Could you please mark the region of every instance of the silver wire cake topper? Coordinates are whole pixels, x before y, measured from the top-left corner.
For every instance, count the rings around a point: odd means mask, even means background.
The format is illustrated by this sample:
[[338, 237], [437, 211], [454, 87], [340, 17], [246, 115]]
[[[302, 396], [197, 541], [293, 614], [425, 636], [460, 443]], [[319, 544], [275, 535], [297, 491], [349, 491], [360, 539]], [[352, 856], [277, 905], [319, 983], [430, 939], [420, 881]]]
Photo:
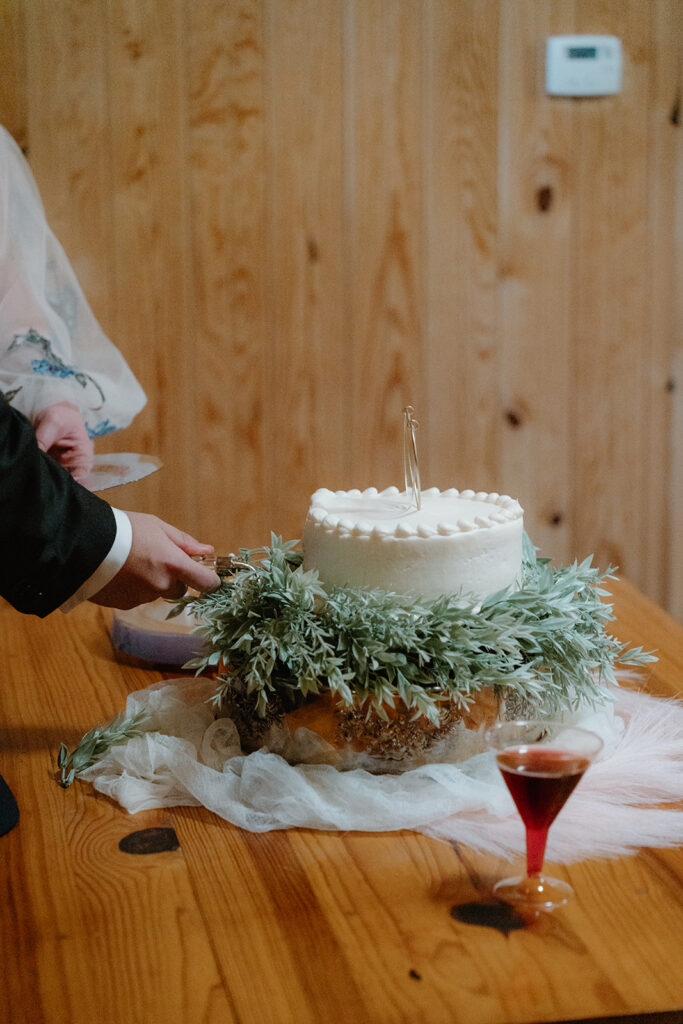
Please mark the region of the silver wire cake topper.
[[421, 489], [417, 449], [416, 434], [418, 423], [414, 417], [414, 408], [409, 405], [403, 409], [404, 419], [404, 468], [405, 486], [406, 492], [412, 493], [412, 500], [418, 511], [421, 507]]

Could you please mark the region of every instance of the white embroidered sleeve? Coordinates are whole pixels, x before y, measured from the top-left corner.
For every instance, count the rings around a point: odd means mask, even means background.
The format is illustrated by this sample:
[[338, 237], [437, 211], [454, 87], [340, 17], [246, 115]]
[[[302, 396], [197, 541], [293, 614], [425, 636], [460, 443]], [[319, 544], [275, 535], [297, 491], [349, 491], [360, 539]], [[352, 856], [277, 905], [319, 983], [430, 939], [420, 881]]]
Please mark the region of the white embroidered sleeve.
[[33, 420], [38, 412], [57, 401], [70, 401], [78, 407], [92, 439], [127, 426], [144, 405], [146, 397], [119, 350], [104, 334], [88, 304], [63, 248], [48, 226], [39, 193], [29, 166], [9, 133], [0, 126], [0, 389], [16, 408]]

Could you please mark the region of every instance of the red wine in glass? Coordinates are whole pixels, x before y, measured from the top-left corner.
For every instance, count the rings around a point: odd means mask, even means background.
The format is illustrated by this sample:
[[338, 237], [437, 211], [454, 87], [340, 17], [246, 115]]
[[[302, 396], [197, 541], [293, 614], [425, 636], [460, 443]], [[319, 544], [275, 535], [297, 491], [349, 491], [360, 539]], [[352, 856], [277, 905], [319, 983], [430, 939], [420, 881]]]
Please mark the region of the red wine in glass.
[[556, 722], [540, 721], [499, 722], [486, 733], [489, 746], [495, 751], [498, 765], [525, 826], [526, 834], [527, 876], [503, 880], [494, 887], [495, 894], [506, 901], [530, 905], [537, 909], [551, 909], [566, 902], [572, 894], [571, 887], [561, 881], [544, 877], [542, 869], [549, 828], [602, 745], [600, 738], [590, 731]]

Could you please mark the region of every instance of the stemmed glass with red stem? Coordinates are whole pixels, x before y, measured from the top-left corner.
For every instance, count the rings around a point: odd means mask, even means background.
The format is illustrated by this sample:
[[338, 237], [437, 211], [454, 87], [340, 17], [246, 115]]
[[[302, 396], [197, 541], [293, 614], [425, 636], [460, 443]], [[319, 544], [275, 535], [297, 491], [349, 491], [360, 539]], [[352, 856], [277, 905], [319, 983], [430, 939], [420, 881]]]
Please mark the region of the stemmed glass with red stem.
[[525, 826], [527, 875], [501, 880], [494, 887], [495, 896], [506, 902], [536, 910], [551, 910], [567, 902], [574, 890], [565, 882], [544, 876], [542, 870], [549, 828], [603, 744], [599, 736], [589, 730], [557, 721], [535, 720], [517, 720], [497, 723], [486, 731], [487, 744], [496, 754], [497, 763]]

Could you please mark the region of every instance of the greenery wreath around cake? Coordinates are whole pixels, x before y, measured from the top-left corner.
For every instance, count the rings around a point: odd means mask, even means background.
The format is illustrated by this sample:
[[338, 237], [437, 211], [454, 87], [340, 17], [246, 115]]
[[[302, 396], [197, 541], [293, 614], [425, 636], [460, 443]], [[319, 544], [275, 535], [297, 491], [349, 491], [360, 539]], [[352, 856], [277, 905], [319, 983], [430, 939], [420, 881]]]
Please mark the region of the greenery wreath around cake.
[[215, 707], [237, 719], [240, 734], [255, 746], [268, 723], [326, 694], [337, 709], [348, 740], [361, 721], [373, 722], [385, 735], [401, 706], [403, 723], [419, 721], [433, 725], [432, 733], [446, 730], [456, 718], [465, 718], [486, 690], [496, 705], [550, 716], [604, 703], [617, 666], [639, 666], [655, 659], [652, 654], [617, 641], [604, 627], [614, 617], [604, 583], [615, 575], [592, 567], [592, 558], [559, 568], [538, 554], [525, 534], [521, 583], [476, 602], [461, 594], [431, 600], [369, 588], [324, 587], [316, 571], [303, 571], [300, 543], [272, 536], [269, 548], [241, 551], [233, 572], [215, 592], [184, 598], [170, 615], [187, 608], [200, 621], [197, 631], [204, 641], [204, 653], [188, 665], [198, 672], [216, 673]]
[[[592, 558], [555, 568], [548, 559], [539, 556], [525, 533], [520, 583], [475, 602], [461, 593], [431, 600], [377, 589], [323, 586], [317, 572], [303, 570], [301, 544], [272, 536], [270, 547], [240, 550], [217, 591], [184, 597], [169, 613], [169, 619], [187, 609], [198, 621], [196, 632], [202, 640], [202, 654], [184, 666], [215, 677], [216, 687], [212, 700], [216, 714], [234, 719], [245, 751], [259, 748], [269, 728], [311, 706], [324, 704], [334, 713], [338, 737], [349, 745], [361, 738], [370, 754], [378, 753], [382, 765], [433, 744], [460, 722], [475, 730], [484, 720], [471, 713], [481, 704], [489, 721], [505, 707], [505, 717], [560, 715], [605, 704], [618, 666], [641, 666], [656, 659], [652, 653], [616, 640], [605, 628], [614, 617], [605, 583], [615, 577], [612, 568], [602, 573], [592, 565]], [[145, 731], [144, 721], [120, 719], [87, 734], [71, 755], [62, 744], [59, 762], [65, 786], [113, 745]]]

